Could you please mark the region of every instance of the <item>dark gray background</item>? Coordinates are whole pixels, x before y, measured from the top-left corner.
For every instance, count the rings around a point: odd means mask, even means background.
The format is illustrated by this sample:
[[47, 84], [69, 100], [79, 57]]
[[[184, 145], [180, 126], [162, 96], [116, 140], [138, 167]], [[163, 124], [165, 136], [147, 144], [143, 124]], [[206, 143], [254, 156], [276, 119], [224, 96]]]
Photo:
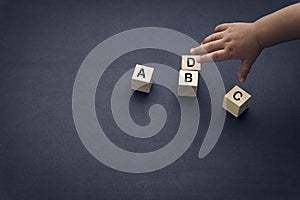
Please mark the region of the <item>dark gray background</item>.
[[[70, 1], [1, 1], [0, 2], [0, 199], [171, 199], [299, 199], [300, 177], [300, 135], [299, 76], [300, 72], [299, 41], [290, 42], [264, 50], [254, 66], [245, 84], [238, 84], [237, 77], [238, 61], [229, 61], [217, 63], [227, 91], [237, 84], [253, 95], [251, 109], [238, 120], [227, 114], [224, 129], [219, 141], [211, 153], [203, 160], [198, 159], [197, 155], [209, 123], [210, 113], [210, 99], [204, 81], [200, 79], [199, 94], [201, 114], [200, 128], [194, 143], [182, 157], [171, 165], [161, 170], [146, 174], [129, 174], [113, 170], [105, 166], [92, 157], [83, 146], [76, 132], [72, 116], [72, 89], [76, 73], [81, 63], [90, 51], [102, 41], [115, 34], [132, 28], [150, 26], [170, 28], [186, 34], [200, 42], [207, 35], [211, 33], [216, 25], [223, 22], [242, 21], [252, 21], [262, 16], [294, 2], [295, 1], [199, 1]], [[169, 116], [163, 131], [153, 138], [144, 141], [128, 137], [117, 128], [109, 109], [109, 99], [113, 85], [123, 73], [138, 63], [156, 62], [166, 64], [178, 69], [180, 64], [180, 58], [170, 53], [148, 49], [129, 53], [116, 60], [105, 73], [99, 84], [96, 101], [97, 112], [103, 112], [106, 117], [98, 117], [101, 124], [110, 134], [110, 139], [127, 150], [144, 152], [162, 147], [171, 140], [179, 122], [179, 108], [175, 97], [165, 87], [154, 85], [150, 95], [136, 94], [132, 97], [130, 108], [134, 120], [141, 125], [148, 123], [147, 110], [152, 103], [162, 103], [166, 108]]]

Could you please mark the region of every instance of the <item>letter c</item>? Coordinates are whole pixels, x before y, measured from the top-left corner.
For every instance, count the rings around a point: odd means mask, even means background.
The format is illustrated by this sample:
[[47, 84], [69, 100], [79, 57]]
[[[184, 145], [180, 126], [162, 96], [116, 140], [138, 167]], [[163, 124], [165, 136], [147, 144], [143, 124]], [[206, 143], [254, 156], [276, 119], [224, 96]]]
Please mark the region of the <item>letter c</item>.
[[[238, 101], [242, 98], [241, 97], [243, 97], [243, 94], [239, 91], [237, 91], [233, 94], [233, 98], [237, 101]], [[235, 97], [238, 95], [237, 94], [239, 94], [240, 97]]]

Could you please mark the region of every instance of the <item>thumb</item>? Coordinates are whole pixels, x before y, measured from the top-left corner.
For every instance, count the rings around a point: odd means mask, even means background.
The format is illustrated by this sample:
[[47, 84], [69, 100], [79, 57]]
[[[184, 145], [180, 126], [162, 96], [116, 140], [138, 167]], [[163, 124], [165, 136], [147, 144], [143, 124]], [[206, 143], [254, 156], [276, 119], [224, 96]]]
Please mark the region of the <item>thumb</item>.
[[241, 63], [238, 71], [238, 78], [240, 82], [245, 82], [246, 79], [249, 72], [251, 68], [252, 62], [251, 64], [248, 60], [244, 59], [240, 61], [242, 62]]

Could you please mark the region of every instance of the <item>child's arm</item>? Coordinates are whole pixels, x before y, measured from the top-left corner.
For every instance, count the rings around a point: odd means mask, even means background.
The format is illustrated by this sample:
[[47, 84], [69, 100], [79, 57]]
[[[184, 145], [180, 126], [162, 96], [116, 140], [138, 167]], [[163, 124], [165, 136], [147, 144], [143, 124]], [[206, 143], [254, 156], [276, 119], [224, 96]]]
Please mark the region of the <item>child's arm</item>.
[[199, 58], [198, 62], [221, 61], [231, 59], [241, 59], [241, 64], [238, 73], [238, 77], [241, 82], [244, 82], [249, 72], [252, 65], [263, 49], [289, 40], [300, 39], [300, 3], [299, 3], [289, 6], [262, 18], [253, 23], [234, 23], [222, 24], [216, 27], [214, 33], [206, 38], [204, 40], [199, 47], [193, 48], [191, 50], [191, 54], [202, 54], [207, 53]]
[[262, 47], [268, 47], [284, 42], [291, 40], [300, 39], [300, 3], [296, 4], [292, 5], [266, 16], [254, 22], [257, 32], [259, 42]]

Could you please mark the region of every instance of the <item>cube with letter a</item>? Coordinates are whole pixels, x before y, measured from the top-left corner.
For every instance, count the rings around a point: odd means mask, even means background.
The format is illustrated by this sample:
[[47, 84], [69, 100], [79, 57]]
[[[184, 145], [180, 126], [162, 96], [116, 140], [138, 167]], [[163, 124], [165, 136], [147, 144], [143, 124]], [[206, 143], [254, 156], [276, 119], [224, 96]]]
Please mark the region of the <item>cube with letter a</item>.
[[196, 97], [197, 93], [198, 79], [198, 75], [199, 75], [198, 71], [193, 71], [181, 70], [179, 71], [178, 90], [178, 96], [185, 96]]
[[249, 106], [251, 97], [251, 95], [244, 91], [244, 90], [237, 86], [234, 86], [225, 96], [223, 102], [223, 108], [236, 117], [240, 116]]
[[199, 56], [189, 55], [182, 55], [181, 68], [182, 70], [186, 70], [199, 71], [201, 70], [201, 64], [197, 62], [197, 58], [199, 58]]
[[132, 77], [131, 84], [131, 88], [134, 90], [140, 91], [142, 92], [149, 93], [152, 85], [153, 81], [154, 68], [141, 65], [137, 64], [134, 70]]

